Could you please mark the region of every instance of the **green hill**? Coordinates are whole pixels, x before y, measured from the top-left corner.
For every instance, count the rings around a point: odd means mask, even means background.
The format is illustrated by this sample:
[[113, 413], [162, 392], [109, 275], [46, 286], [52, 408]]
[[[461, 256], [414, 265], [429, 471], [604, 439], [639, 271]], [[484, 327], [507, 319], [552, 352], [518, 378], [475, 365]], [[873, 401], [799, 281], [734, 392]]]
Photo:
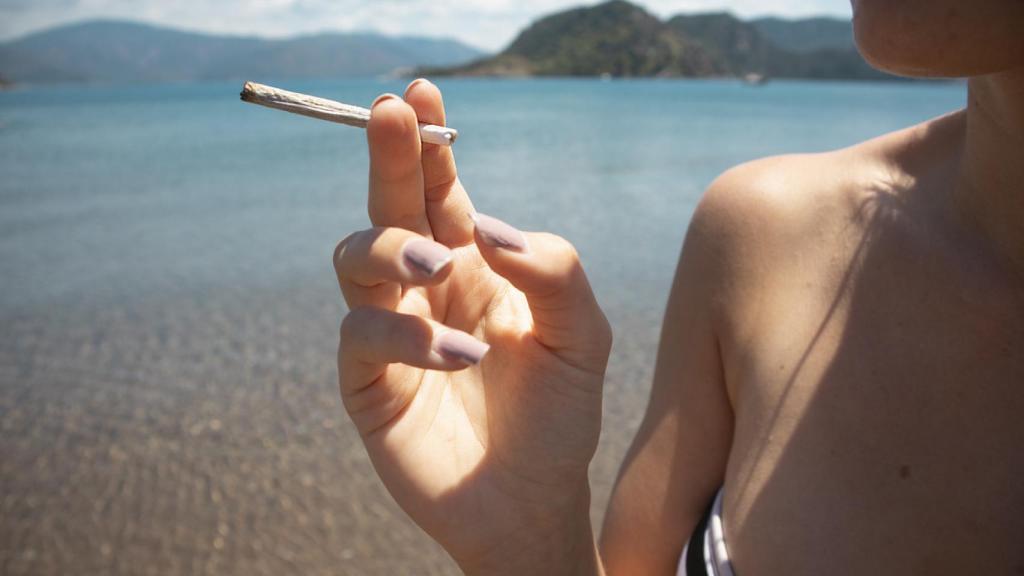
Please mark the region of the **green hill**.
[[791, 59], [788, 54], [769, 41], [752, 25], [725, 12], [675, 16], [667, 22], [668, 26], [680, 36], [688, 38], [700, 44], [715, 58], [719, 68], [732, 75], [775, 72], [788, 65]]
[[621, 0], [613, 0], [594, 7], [568, 10], [541, 19], [525, 30], [499, 55], [449, 70], [433, 70], [434, 73], [451, 73], [461, 75], [526, 75], [593, 76], [607, 74], [619, 77], [654, 76], [693, 76], [714, 75], [722, 72], [704, 48], [675, 33], [670, 27], [640, 7]]
[[[889, 79], [896, 78], [873, 69], [862, 59], [852, 43], [850, 23], [836, 19], [815, 18], [802, 21], [771, 19], [744, 21], [728, 13], [681, 14], [663, 22], [640, 7], [623, 0], [614, 0], [593, 6], [563, 11], [538, 20], [522, 32], [509, 47], [497, 55], [456, 67], [422, 69], [421, 73], [439, 75], [541, 76], [595, 76], [607, 74], [618, 77], [656, 76], [707, 77], [759, 74], [771, 77], [830, 79]], [[793, 36], [791, 42], [779, 43], [778, 35]]]

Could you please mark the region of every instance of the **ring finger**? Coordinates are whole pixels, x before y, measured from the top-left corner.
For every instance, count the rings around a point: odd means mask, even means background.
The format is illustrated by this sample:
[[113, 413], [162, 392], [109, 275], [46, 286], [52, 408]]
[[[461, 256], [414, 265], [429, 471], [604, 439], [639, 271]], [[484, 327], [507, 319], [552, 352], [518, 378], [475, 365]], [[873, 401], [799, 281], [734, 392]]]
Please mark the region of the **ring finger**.
[[401, 299], [403, 285], [422, 286], [432, 286], [443, 282], [451, 272], [452, 252], [447, 247], [406, 229], [377, 227], [351, 234], [338, 245], [334, 253], [334, 264], [340, 288], [350, 309], [360, 306], [373, 306], [394, 310]]

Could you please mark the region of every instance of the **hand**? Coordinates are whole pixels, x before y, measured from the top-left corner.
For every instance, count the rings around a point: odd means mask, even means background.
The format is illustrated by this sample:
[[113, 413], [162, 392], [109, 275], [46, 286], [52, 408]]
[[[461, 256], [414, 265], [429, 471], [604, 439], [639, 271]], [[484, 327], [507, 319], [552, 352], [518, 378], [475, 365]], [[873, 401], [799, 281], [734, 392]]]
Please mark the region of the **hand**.
[[374, 467], [397, 503], [467, 571], [488, 570], [539, 550], [547, 545], [594, 547], [588, 520], [589, 493], [587, 472], [600, 432], [602, 382], [611, 343], [610, 326], [597, 304], [573, 247], [566, 241], [550, 234], [521, 232], [493, 218], [476, 214], [457, 176], [451, 148], [420, 143], [416, 121], [444, 125], [445, 117], [440, 90], [422, 79], [410, 85], [403, 100], [386, 94], [375, 102], [368, 130], [370, 161], [369, 215], [374, 228], [351, 234], [336, 248], [335, 264], [341, 289], [351, 311], [342, 324], [338, 361], [341, 392], [345, 406], [361, 434]]

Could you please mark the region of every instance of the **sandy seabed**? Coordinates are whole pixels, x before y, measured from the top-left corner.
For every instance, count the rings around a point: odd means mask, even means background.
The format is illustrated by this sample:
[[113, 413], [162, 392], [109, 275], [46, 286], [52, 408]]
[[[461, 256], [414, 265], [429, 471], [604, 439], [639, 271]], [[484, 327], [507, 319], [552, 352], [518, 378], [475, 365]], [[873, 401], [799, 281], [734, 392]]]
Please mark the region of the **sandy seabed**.
[[[337, 395], [335, 357], [338, 324], [344, 311], [339, 299], [316, 282], [254, 291], [237, 289], [99, 303], [91, 301], [3, 313], [0, 341], [0, 572], [7, 575], [68, 574], [458, 574], [455, 564], [395, 506], [377, 478]], [[599, 525], [616, 470], [643, 413], [651, 376], [661, 310], [629, 311], [605, 302], [617, 336], [606, 384], [604, 435], [591, 471], [595, 525]]]

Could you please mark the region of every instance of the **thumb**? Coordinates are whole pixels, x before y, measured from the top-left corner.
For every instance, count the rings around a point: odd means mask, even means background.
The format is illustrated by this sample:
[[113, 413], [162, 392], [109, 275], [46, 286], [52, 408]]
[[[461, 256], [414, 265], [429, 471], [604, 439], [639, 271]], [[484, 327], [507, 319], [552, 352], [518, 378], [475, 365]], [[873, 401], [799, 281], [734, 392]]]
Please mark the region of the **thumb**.
[[478, 213], [471, 216], [475, 225], [475, 241], [483, 257], [494, 272], [503, 277], [524, 294], [532, 314], [534, 336], [539, 342], [576, 367], [604, 372], [612, 339], [610, 325], [598, 304], [580, 262], [577, 251], [568, 241], [556, 235], [545, 233], [524, 233], [498, 219]]

